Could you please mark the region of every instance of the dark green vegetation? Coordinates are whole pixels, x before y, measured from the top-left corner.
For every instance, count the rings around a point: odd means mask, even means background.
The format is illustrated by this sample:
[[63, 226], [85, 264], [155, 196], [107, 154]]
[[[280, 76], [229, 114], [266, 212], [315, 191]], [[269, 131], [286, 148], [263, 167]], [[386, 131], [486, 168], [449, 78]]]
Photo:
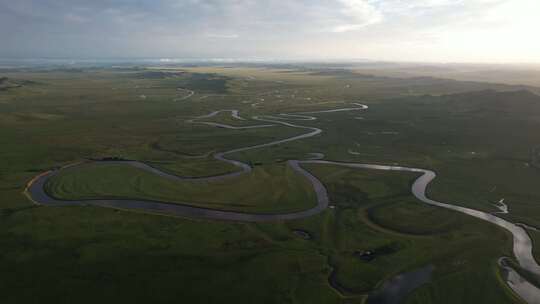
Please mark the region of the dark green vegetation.
[[[485, 269], [495, 270], [496, 256], [509, 252], [510, 248], [502, 246], [499, 242], [509, 237], [504, 233], [491, 226], [462, 215], [418, 204], [414, 207], [418, 212], [407, 217], [407, 229], [396, 230], [406, 225], [392, 221], [372, 223], [367, 217], [373, 208], [386, 205], [386, 217], [398, 220], [402, 217], [402, 202], [414, 202], [414, 197], [410, 194], [409, 185], [416, 176], [407, 174], [352, 170], [328, 166], [314, 166], [309, 168], [329, 186], [332, 201], [337, 205], [327, 222], [329, 226], [318, 229], [326, 229], [318, 233], [328, 236], [326, 242], [331, 249], [328, 253], [335, 264], [337, 282], [346, 290], [353, 292], [365, 292], [390, 274], [416, 269], [431, 264], [435, 265], [435, 281], [424, 287], [428, 303], [465, 303], [472, 299], [483, 301], [505, 303], [512, 300], [505, 295], [504, 289], [497, 291], [490, 290], [490, 286], [498, 285], [492, 272]], [[367, 263], [357, 254], [367, 250], [373, 251], [376, 257]], [[474, 285], [476, 289], [457, 291], [463, 288], [461, 284]], [[488, 281], [485, 286], [476, 285], [476, 280]], [[427, 225], [438, 223], [428, 234]], [[439, 298], [438, 293], [445, 291], [445, 298]], [[454, 227], [450, 230], [437, 229], [445, 226]], [[447, 285], [437, 283], [448, 281]], [[426, 218], [426, 214], [430, 214], [431, 218]]]
[[[195, 68], [191, 69], [97, 69], [63, 72], [12, 72], [1, 76], [29, 83], [0, 93], [0, 291], [3, 303], [113, 302], [266, 303], [361, 303], [365, 295], [396, 274], [434, 264], [433, 280], [407, 297], [407, 303], [518, 303], [498, 277], [497, 257], [511, 254], [511, 236], [494, 226], [456, 213], [422, 205], [409, 194], [414, 175], [345, 169], [331, 166], [308, 166], [328, 187], [334, 208], [308, 219], [282, 223], [250, 224], [188, 220], [89, 207], [56, 208], [33, 206], [22, 193], [27, 181], [44, 170], [88, 158], [118, 157], [141, 160], [177, 174], [187, 176], [205, 176], [237, 170], [212, 158], [211, 153], [270, 141], [305, 132], [287, 127], [245, 130], [230, 130], [188, 123], [189, 119], [221, 109], [239, 109], [242, 117], [286, 112], [328, 109], [347, 106], [345, 101], [369, 103], [369, 111], [321, 114], [319, 120], [303, 123], [324, 129], [323, 135], [302, 141], [232, 155], [255, 165], [255, 173], [229, 181], [200, 185], [168, 182], [134, 169], [116, 166], [91, 166], [63, 173], [48, 186], [53, 195], [67, 198], [112, 197], [158, 198], [226, 209], [272, 212], [303, 209], [313, 204], [313, 195], [307, 183], [284, 166], [287, 159], [306, 159], [311, 152], [324, 152], [330, 160], [407, 165], [434, 169], [439, 175], [430, 189], [430, 195], [439, 200], [496, 212], [494, 203], [504, 198], [511, 211], [507, 218], [540, 227], [537, 161], [540, 97], [510, 86], [425, 79], [400, 79], [360, 76], [349, 73], [260, 69]], [[254, 121], [233, 121], [229, 115], [218, 115], [208, 121], [246, 125], [259, 123]], [[297, 228], [313, 236], [308, 241], [293, 233]], [[369, 260], [361, 258], [367, 250], [375, 253]], [[536, 244], [539, 233], [531, 232]], [[185, 99], [191, 89], [196, 94]]]

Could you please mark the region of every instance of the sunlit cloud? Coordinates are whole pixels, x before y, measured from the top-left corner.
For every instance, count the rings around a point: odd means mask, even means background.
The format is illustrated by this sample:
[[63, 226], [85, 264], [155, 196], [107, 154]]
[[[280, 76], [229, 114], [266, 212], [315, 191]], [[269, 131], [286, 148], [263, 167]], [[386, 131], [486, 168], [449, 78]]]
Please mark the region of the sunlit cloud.
[[343, 5], [340, 10], [342, 15], [350, 19], [349, 23], [345, 23], [337, 25], [331, 28], [331, 32], [341, 33], [345, 32], [358, 30], [366, 27], [373, 24], [381, 22], [383, 19], [383, 15], [376, 7], [372, 5], [368, 2], [363, 0], [339, 0], [339, 3]]

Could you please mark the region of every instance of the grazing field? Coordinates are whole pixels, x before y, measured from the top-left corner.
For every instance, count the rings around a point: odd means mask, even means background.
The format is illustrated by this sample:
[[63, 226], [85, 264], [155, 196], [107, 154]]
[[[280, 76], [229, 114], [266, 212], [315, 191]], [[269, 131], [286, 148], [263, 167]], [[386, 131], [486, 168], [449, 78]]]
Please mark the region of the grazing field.
[[[500, 228], [462, 214], [422, 204], [409, 191], [416, 174], [349, 169], [330, 165], [301, 165], [322, 181], [329, 191], [330, 208], [306, 219], [265, 223], [249, 223], [191, 220], [94, 207], [49, 207], [34, 205], [23, 193], [28, 181], [41, 172], [76, 162], [97, 159], [126, 159], [140, 161], [178, 176], [201, 177], [237, 172], [239, 168], [214, 158], [216, 153], [305, 134], [306, 130], [276, 123], [271, 127], [248, 129], [228, 128], [199, 123], [204, 122], [239, 127], [268, 124], [253, 118], [295, 112], [309, 112], [351, 107], [353, 102], [369, 105], [369, 110], [311, 114], [318, 120], [285, 120], [323, 130], [318, 136], [227, 155], [253, 166], [253, 172], [229, 179], [207, 182], [171, 181], [128, 166], [95, 162], [62, 171], [45, 186], [50, 195], [63, 199], [135, 198], [254, 213], [274, 213], [305, 210], [316, 204], [311, 183], [287, 166], [287, 159], [306, 160], [319, 152], [332, 161], [410, 166], [433, 170], [439, 175], [427, 190], [435, 200], [498, 213], [501, 201], [508, 205], [509, 214], [497, 214], [506, 219], [540, 228], [539, 152], [540, 97], [522, 87], [424, 78], [404, 79], [361, 75], [338, 69], [249, 67], [134, 67], [120, 68], [9, 70], [0, 75], [0, 96], [0, 274], [1, 303], [116, 302], [148, 302], [167, 303], [180, 300], [197, 303], [361, 303], [397, 274], [433, 266], [431, 278], [401, 300], [405, 303], [521, 303], [505, 283], [496, 261], [502, 256], [512, 257], [512, 236]], [[529, 230], [535, 246], [535, 257], [540, 260], [538, 231]], [[231, 111], [236, 109], [243, 120], [234, 117]], [[213, 111], [229, 110], [204, 118]]]

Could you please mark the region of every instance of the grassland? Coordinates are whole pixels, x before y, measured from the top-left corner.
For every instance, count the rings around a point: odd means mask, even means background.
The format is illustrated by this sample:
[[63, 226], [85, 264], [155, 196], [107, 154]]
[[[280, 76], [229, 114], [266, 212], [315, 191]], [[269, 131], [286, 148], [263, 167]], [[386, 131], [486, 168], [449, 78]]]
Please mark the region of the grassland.
[[372, 103], [368, 112], [327, 114], [311, 124], [325, 130], [324, 136], [284, 146], [274, 147], [260, 153], [250, 152], [239, 155], [239, 159], [247, 159], [261, 163], [271, 163], [277, 159], [302, 158], [309, 151], [323, 152], [332, 160], [368, 163], [394, 164], [433, 169], [439, 176], [428, 190], [433, 198], [496, 213], [496, 203], [503, 198], [512, 212], [503, 216], [517, 222], [523, 222], [533, 226], [540, 226], [540, 215], [537, 210], [540, 195], [536, 182], [540, 177], [540, 173], [534, 164], [536, 147], [539, 139], [535, 130], [539, 127], [540, 100], [538, 96], [526, 91], [504, 92], [482, 91], [444, 96], [431, 96], [387, 99]]
[[286, 164], [264, 167], [256, 167], [252, 173], [225, 181], [212, 181], [208, 182], [194, 181], [178, 182], [155, 176], [143, 170], [122, 165], [109, 165], [105, 163], [89, 164], [63, 171], [46, 185], [46, 190], [57, 198], [69, 200], [109, 198], [125, 198], [154, 200], [168, 202], [186, 203], [197, 206], [226, 210], [240, 210], [255, 213], [280, 213], [298, 211], [311, 208], [315, 205], [315, 196], [312, 192], [310, 183], [295, 173]]
[[[435, 199], [495, 212], [493, 204], [504, 197], [510, 208], [509, 220], [540, 226], [538, 170], [534, 165], [540, 110], [539, 96], [504, 85], [434, 80], [383, 78], [336, 71], [211, 67], [213, 68], [93, 69], [78, 71], [13, 71], [1, 76], [24, 85], [0, 91], [0, 201], [0, 292], [4, 303], [113, 302], [145, 302], [168, 303], [179, 300], [198, 303], [362, 303], [365, 296], [395, 274], [434, 264], [434, 278], [407, 298], [407, 303], [519, 303], [498, 278], [497, 257], [511, 254], [511, 236], [494, 226], [452, 212], [422, 205], [410, 195], [409, 188], [414, 176], [400, 173], [361, 171], [319, 165], [308, 168], [327, 185], [334, 208], [304, 220], [262, 224], [196, 221], [88, 207], [53, 208], [34, 206], [22, 194], [26, 181], [44, 170], [80, 160], [115, 156], [144, 161], [183, 176], [206, 176], [236, 170], [211, 158], [211, 151], [221, 151], [299, 134], [303, 131], [282, 127], [248, 130], [229, 130], [187, 123], [189, 119], [223, 109], [239, 109], [242, 117], [289, 112], [336, 108], [354, 101], [369, 104], [369, 111], [325, 114], [306, 124], [323, 129], [323, 135], [298, 142], [232, 155], [256, 166], [252, 175], [213, 184], [172, 183], [126, 167], [92, 165], [64, 173], [49, 184], [49, 192], [64, 198], [127, 197], [163, 199], [222, 209], [271, 212], [303, 209], [313, 201], [313, 192], [283, 164], [286, 159], [305, 159], [312, 152], [323, 152], [330, 160], [409, 165], [436, 170], [438, 176], [429, 192]], [[367, 263], [357, 255], [365, 249], [383, 253]], [[292, 233], [299, 228], [313, 237], [307, 241]], [[232, 123], [230, 116], [214, 116], [213, 122]], [[186, 90], [196, 93], [185, 100]], [[253, 121], [233, 121], [248, 125]]]
[[[495, 264], [490, 252], [507, 253], [509, 248], [500, 246], [502, 240], [509, 237], [503, 232], [496, 232], [495, 227], [467, 217], [463, 215], [423, 205], [414, 199], [410, 193], [409, 186], [415, 176], [406, 174], [342, 169], [329, 166], [312, 166], [311, 170], [329, 186], [332, 201], [336, 203], [336, 210], [333, 214], [331, 225], [326, 228], [326, 242], [333, 243], [331, 254], [335, 259], [339, 282], [349, 289], [359, 291], [358, 281], [368, 283], [364, 290], [368, 290], [383, 278], [389, 276], [388, 270], [392, 269], [400, 272], [431, 264], [435, 265], [435, 280], [423, 288], [424, 292], [429, 293], [427, 303], [466, 303], [471, 299], [475, 299], [479, 302], [511, 302], [513, 298], [506, 295], [504, 288], [497, 292], [483, 292], [481, 289], [499, 284], [493, 274]], [[372, 261], [358, 264], [358, 258], [354, 253], [366, 249], [383, 252]], [[384, 217], [392, 219], [386, 223], [381, 221], [374, 222], [369, 219], [372, 209], [381, 206], [387, 209]], [[403, 213], [403, 202], [416, 204], [412, 207], [419, 212], [409, 214], [406, 223], [398, 223]], [[466, 281], [478, 288], [458, 292], [455, 284], [460, 285]], [[474, 283], [477, 279], [488, 280], [484, 288]], [[495, 233], [490, 241], [485, 237], [490, 233]], [[445, 290], [445, 297], [438, 297], [441, 290]], [[434, 222], [439, 223], [430, 230], [427, 228]], [[422, 303], [412, 299], [410, 303]], [[390, 246], [391, 250], [381, 250]]]

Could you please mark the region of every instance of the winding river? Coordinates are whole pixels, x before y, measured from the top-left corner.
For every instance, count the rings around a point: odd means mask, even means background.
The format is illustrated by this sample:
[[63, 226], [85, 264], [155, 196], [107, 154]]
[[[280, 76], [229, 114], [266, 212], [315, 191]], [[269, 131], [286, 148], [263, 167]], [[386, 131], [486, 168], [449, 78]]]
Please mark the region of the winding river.
[[[430, 170], [406, 167], [369, 164], [336, 162], [318, 159], [308, 160], [289, 160], [288, 165], [298, 174], [309, 180], [316, 194], [317, 204], [313, 208], [298, 212], [278, 214], [263, 214], [228, 211], [190, 206], [188, 202], [180, 204], [147, 200], [119, 199], [73, 200], [60, 200], [49, 195], [45, 190], [46, 182], [63, 170], [74, 170], [83, 163], [71, 165], [58, 169], [45, 172], [32, 179], [27, 185], [26, 193], [34, 203], [51, 206], [90, 205], [131, 210], [137, 210], [151, 213], [201, 219], [223, 220], [253, 222], [290, 220], [310, 217], [323, 211], [329, 206], [329, 201], [327, 189], [319, 179], [303, 168], [301, 164], [315, 164], [332, 165], [365, 170], [378, 170], [408, 172], [418, 173], [419, 177], [413, 183], [412, 192], [416, 198], [427, 204], [452, 210], [487, 221], [505, 229], [513, 235], [513, 249], [514, 255], [520, 266], [531, 273], [540, 276], [540, 266], [533, 257], [531, 239], [522, 227], [489, 213], [455, 205], [434, 201], [426, 196], [426, 189], [430, 182], [435, 179], [436, 173]], [[196, 123], [231, 129], [242, 129], [268, 127], [279, 125], [306, 130], [303, 134], [267, 143], [239, 148], [213, 154], [215, 159], [234, 165], [241, 170], [235, 172], [216, 176], [196, 178], [184, 177], [173, 175], [138, 161], [107, 161], [108, 164], [121, 164], [135, 167], [171, 180], [198, 180], [205, 181], [226, 179], [250, 172], [252, 169], [248, 164], [226, 157], [231, 154], [250, 150], [263, 148], [317, 136], [323, 132], [321, 129], [292, 123], [287, 121], [312, 121], [317, 119], [313, 114], [333, 113], [337, 112], [366, 110], [368, 106], [354, 102], [351, 107], [328, 110], [278, 114], [271, 116], [253, 116], [252, 120], [261, 121], [265, 124], [243, 127], [236, 127], [218, 123], [199, 121], [205, 118], [210, 118], [222, 112], [231, 112], [233, 118], [243, 120], [238, 114], [238, 110], [221, 110], [187, 121], [189, 123]], [[520, 277], [515, 271], [509, 271], [510, 275], [507, 281], [512, 290], [519, 295], [530, 304], [540, 303], [540, 290]]]

